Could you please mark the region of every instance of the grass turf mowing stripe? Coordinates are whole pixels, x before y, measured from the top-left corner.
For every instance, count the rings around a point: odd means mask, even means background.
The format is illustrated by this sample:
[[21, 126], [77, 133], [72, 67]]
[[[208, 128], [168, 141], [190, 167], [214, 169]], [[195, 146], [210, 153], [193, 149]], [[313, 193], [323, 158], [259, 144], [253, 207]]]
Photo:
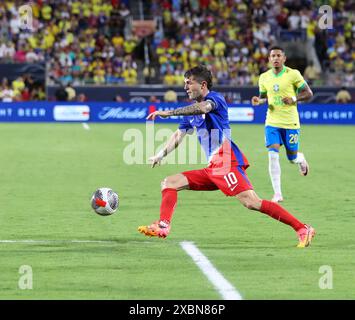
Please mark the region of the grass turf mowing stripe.
[[[116, 244], [120, 243], [116, 241], [104, 240], [74, 240], [76, 239], [70, 240], [45, 240], [23, 239], [15, 239], [7, 240], [3, 239], [5, 240], [0, 240], [0, 244], [50, 244], [82, 244], [86, 244], [84, 243], [91, 244], [89, 243], [96, 244]], [[146, 244], [152, 242], [146, 241], [128, 241], [131, 243], [142, 243]]]
[[183, 249], [192, 259], [195, 263], [201, 270], [217, 290], [224, 300], [243, 300], [240, 294], [233, 286], [229, 281], [225, 279], [223, 275], [219, 272], [202, 252], [191, 242], [184, 241], [180, 243], [180, 244]]

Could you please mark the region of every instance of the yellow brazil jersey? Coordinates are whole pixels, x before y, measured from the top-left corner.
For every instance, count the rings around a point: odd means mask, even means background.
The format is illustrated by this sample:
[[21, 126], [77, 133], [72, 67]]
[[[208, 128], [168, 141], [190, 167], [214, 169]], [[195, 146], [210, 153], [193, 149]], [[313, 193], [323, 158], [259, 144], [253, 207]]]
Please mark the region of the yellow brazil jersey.
[[282, 102], [282, 98], [287, 97], [296, 97], [298, 92], [307, 84], [299, 71], [285, 66], [279, 74], [275, 75], [272, 69], [269, 70], [261, 74], [259, 78], [259, 88], [260, 94], [267, 94], [268, 108], [265, 125], [288, 129], [296, 129], [300, 128], [299, 117], [297, 107], [297, 103], [287, 105]]

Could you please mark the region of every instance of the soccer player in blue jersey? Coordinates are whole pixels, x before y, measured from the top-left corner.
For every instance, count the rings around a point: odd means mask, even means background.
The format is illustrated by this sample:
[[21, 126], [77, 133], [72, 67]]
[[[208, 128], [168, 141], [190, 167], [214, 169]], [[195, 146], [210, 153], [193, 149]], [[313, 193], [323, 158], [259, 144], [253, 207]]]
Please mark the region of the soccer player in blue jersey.
[[185, 83], [184, 87], [190, 99], [197, 101], [187, 106], [168, 111], [156, 111], [149, 114], [146, 120], [153, 120], [158, 116], [163, 118], [180, 115], [184, 116], [178, 128], [171, 137], [162, 151], [150, 158], [153, 169], [168, 154], [180, 144], [186, 134], [196, 129], [198, 139], [209, 161], [206, 168], [179, 173], [165, 178], [162, 183], [162, 200], [160, 210], [160, 219], [149, 225], [139, 226], [138, 231], [148, 236], [167, 237], [170, 231], [172, 218], [177, 202], [177, 193], [182, 190], [199, 190], [204, 191], [221, 190], [225, 195], [237, 198], [248, 209], [259, 211], [292, 227], [298, 235], [298, 247], [303, 248], [308, 246], [315, 234], [314, 228], [301, 222], [278, 204], [267, 200], [260, 199], [253, 189], [252, 185], [247, 176], [246, 171], [249, 165], [248, 160], [231, 138], [228, 114], [228, 107], [224, 98], [221, 94], [211, 90], [212, 84], [212, 73], [204, 66], [196, 66], [185, 73]]
[[274, 46], [269, 51], [269, 62], [272, 66], [271, 69], [261, 74], [259, 78], [259, 97], [254, 96], [251, 101], [254, 106], [268, 102], [268, 109], [265, 124], [265, 139], [269, 157], [269, 172], [274, 192], [272, 201], [277, 202], [283, 201], [281, 186], [281, 169], [279, 161], [279, 150], [282, 145], [285, 146], [287, 157], [291, 163], [298, 164], [301, 175], [306, 176], [309, 171], [309, 166], [303, 153], [299, 152], [300, 122], [297, 107], [297, 102], [309, 100], [313, 95], [311, 90], [299, 71], [285, 66], [286, 57], [284, 51], [281, 47]]

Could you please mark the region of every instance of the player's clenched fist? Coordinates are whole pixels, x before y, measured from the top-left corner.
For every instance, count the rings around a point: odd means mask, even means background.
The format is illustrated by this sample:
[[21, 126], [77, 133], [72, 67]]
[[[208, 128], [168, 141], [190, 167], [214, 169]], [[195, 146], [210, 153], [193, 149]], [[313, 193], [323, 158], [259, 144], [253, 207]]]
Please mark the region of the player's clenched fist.
[[259, 97], [255, 96], [253, 96], [251, 100], [252, 105], [255, 106], [259, 105], [260, 104], [260, 100]]

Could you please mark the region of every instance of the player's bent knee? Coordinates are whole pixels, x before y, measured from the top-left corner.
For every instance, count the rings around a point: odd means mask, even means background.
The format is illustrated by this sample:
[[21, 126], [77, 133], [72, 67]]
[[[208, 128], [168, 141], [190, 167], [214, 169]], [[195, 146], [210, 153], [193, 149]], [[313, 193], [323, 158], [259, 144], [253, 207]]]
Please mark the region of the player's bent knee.
[[173, 175], [175, 176], [170, 176], [165, 178], [161, 183], [161, 190], [167, 189], [169, 188], [178, 190], [186, 184], [184, 183], [186, 182], [182, 181], [182, 177], [179, 176], [181, 175]]
[[247, 209], [252, 210], [254, 209], [253, 204], [250, 202], [244, 202], [243, 204]]
[[246, 192], [237, 196], [237, 197], [239, 200], [247, 209], [252, 210], [259, 210], [259, 209], [261, 205], [261, 199], [252, 191], [248, 191]]
[[254, 201], [251, 201], [247, 203], [246, 202], [245, 207], [248, 208], [250, 210], [254, 210], [258, 211], [260, 208], [260, 207], [259, 203], [258, 203]]
[[167, 178], [165, 178], [165, 179], [161, 181], [161, 190], [163, 190], [167, 188]]
[[175, 186], [174, 179], [173, 181], [172, 177], [166, 177], [161, 183], [161, 190], [167, 189], [168, 188], [172, 188], [172, 189], [176, 188]]
[[251, 198], [246, 196], [243, 196], [238, 198], [242, 205], [248, 209], [252, 209], [252, 203]]

